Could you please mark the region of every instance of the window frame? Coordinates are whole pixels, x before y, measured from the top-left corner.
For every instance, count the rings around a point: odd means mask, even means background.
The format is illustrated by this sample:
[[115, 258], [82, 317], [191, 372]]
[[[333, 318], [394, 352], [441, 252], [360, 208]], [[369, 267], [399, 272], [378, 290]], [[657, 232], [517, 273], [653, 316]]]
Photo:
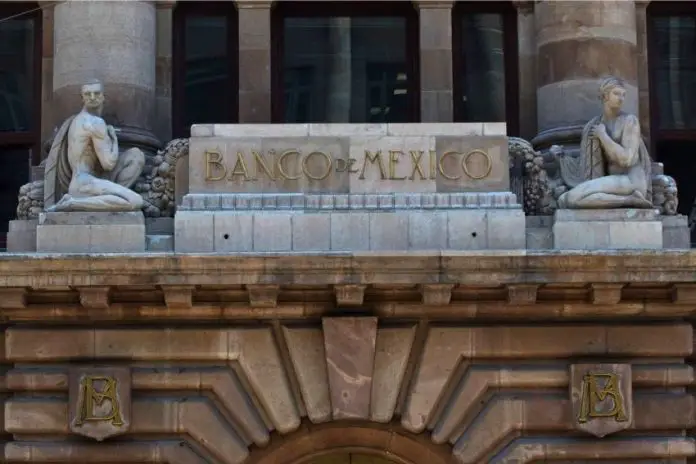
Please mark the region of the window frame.
[[285, 123], [284, 74], [284, 34], [283, 19], [290, 17], [325, 17], [338, 16], [361, 17], [403, 17], [406, 21], [406, 35], [405, 39], [406, 49], [407, 68], [412, 77], [408, 79], [407, 90], [410, 97], [408, 101], [408, 120], [415, 123], [420, 122], [420, 52], [419, 17], [417, 7], [411, 1], [371, 1], [280, 1], [273, 4], [271, 15], [271, 95], [272, 99], [271, 116], [272, 123]]
[[651, 153], [656, 153], [657, 141], [671, 141], [696, 140], [696, 128], [690, 129], [660, 129], [659, 124], [660, 110], [660, 102], [658, 96], [656, 70], [654, 64], [657, 57], [656, 45], [654, 39], [656, 32], [653, 19], [662, 16], [696, 16], [696, 2], [663, 1], [657, 2], [653, 1], [648, 6], [646, 12], [646, 35], [648, 59], [647, 64], [650, 113], [649, 117], [650, 123], [650, 137]]
[[186, 42], [186, 20], [191, 17], [202, 16], [225, 16], [227, 23], [227, 36], [228, 58], [227, 62], [229, 75], [227, 82], [227, 93], [224, 97], [223, 102], [229, 113], [226, 123], [237, 123], [239, 119], [239, 35], [238, 12], [235, 3], [231, 2], [215, 1], [211, 2], [183, 1], [179, 0], [174, 7], [172, 25], [172, 74], [171, 78], [172, 100], [172, 113], [171, 126], [173, 138], [183, 138], [190, 137], [190, 127], [186, 127], [184, 121], [185, 110], [184, 106], [185, 98], [186, 54], [185, 46]]
[[41, 161], [41, 134], [42, 78], [43, 22], [42, 10], [38, 3], [30, 2], [13, 3], [9, 2], [0, 2], [0, 18], [5, 18], [18, 16], [24, 19], [32, 19], [34, 23], [32, 78], [32, 100], [29, 107], [31, 114], [31, 129], [27, 131], [0, 132], [0, 148], [7, 148], [14, 149], [25, 148], [31, 150], [31, 165], [38, 165]]
[[465, 104], [462, 99], [464, 92], [464, 86], [462, 80], [456, 78], [460, 71], [466, 75], [467, 65], [461, 44], [463, 32], [462, 27], [462, 19], [465, 15], [488, 13], [501, 15], [503, 19], [503, 44], [505, 83], [505, 119], [508, 136], [519, 136], [520, 127], [519, 78], [518, 19], [518, 11], [512, 1], [488, 1], [469, 2], [456, 1], [452, 10], [452, 50], [453, 118], [454, 122], [465, 122]]

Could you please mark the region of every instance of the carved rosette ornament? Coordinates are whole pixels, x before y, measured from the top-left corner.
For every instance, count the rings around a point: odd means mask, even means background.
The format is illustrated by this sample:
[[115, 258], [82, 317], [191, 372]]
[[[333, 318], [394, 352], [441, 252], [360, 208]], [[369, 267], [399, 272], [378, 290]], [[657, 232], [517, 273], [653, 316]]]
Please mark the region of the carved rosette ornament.
[[630, 364], [577, 364], [570, 366], [570, 392], [574, 425], [577, 429], [601, 438], [608, 435], [631, 427], [633, 418], [632, 387], [632, 372]]
[[70, 430], [74, 433], [100, 441], [110, 437], [125, 433], [129, 430], [131, 422], [131, 373], [129, 368], [116, 367], [98, 368], [84, 367], [86, 368], [71, 368], [69, 372], [69, 412]]

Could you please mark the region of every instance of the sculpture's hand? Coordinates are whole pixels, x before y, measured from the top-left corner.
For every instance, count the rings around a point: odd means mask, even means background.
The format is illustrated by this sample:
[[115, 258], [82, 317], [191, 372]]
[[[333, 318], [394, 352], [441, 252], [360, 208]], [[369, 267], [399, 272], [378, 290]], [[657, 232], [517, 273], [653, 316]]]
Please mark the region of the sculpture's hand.
[[601, 139], [602, 137], [607, 135], [606, 130], [606, 126], [601, 123], [596, 125], [591, 129], [591, 137], [598, 139]]
[[107, 132], [109, 136], [112, 140], [116, 140], [117, 138], [115, 129], [112, 125], [108, 125], [107, 128]]

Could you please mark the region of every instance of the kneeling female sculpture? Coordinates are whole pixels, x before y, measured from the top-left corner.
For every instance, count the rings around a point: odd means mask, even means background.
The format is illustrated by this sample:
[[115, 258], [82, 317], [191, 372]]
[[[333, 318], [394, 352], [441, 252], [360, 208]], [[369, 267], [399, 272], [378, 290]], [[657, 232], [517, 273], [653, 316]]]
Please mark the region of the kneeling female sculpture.
[[120, 152], [116, 132], [112, 126], [106, 124], [101, 115], [104, 99], [102, 83], [94, 81], [82, 86], [81, 92], [84, 105], [82, 111], [64, 122], [55, 137], [46, 162], [44, 190], [44, 204], [47, 211], [94, 211], [98, 212], [131, 211], [140, 211], [143, 206], [143, 199], [139, 194], [130, 189], [141, 173], [145, 162], [144, 153], [136, 147]]
[[603, 113], [589, 121], [583, 129], [581, 143], [581, 150], [578, 169], [581, 182], [569, 191], [561, 195], [558, 200], [558, 208], [577, 209], [648, 208], [653, 208], [652, 199], [651, 159], [641, 135], [640, 126], [636, 116], [622, 112], [622, 107], [626, 92], [622, 81], [614, 77], [607, 77], [600, 84], [600, 96], [603, 106]]

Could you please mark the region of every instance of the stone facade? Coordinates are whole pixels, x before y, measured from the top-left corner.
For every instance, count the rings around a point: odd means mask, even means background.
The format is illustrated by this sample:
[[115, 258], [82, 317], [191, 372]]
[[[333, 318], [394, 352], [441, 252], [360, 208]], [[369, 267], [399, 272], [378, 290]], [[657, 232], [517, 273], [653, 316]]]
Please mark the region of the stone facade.
[[[580, 124], [594, 115], [592, 105], [598, 76], [613, 71], [628, 81], [628, 109], [637, 113], [647, 136], [646, 1], [513, 2], [517, 10], [520, 109], [516, 115], [523, 139], [508, 138], [504, 122], [453, 124], [452, 1], [417, 1], [421, 124], [339, 124], [271, 125], [271, 1], [239, 0], [239, 125], [194, 125], [190, 140], [172, 139], [172, 33], [175, 2], [65, 2], [44, 7], [42, 131], [45, 139], [74, 107], [74, 89], [93, 73], [102, 79], [113, 104], [109, 116], [124, 127], [124, 142], [150, 154], [144, 174], [134, 188], [157, 208], [155, 213], [44, 213], [40, 181], [20, 192], [27, 213], [10, 224], [11, 249], [0, 257], [0, 462], [13, 463], [332, 464], [413, 464], [585, 462], [696, 463], [694, 375], [695, 252], [689, 251], [685, 217], [675, 216], [676, 186], [654, 165], [655, 210], [554, 211], [557, 159], [546, 148], [562, 142], [570, 152]], [[235, 168], [238, 145], [270, 151], [297, 145], [356, 158], [379, 147], [394, 170], [372, 177], [315, 175], [324, 164], [291, 159], [284, 168], [313, 175], [244, 185], [218, 184], [205, 168], [228, 159], [222, 182]], [[397, 158], [414, 163], [410, 150], [434, 153], [435, 172], [450, 144], [489, 156], [494, 179], [471, 177], [453, 185], [397, 167]], [[79, 22], [94, 18], [88, 29]]]

